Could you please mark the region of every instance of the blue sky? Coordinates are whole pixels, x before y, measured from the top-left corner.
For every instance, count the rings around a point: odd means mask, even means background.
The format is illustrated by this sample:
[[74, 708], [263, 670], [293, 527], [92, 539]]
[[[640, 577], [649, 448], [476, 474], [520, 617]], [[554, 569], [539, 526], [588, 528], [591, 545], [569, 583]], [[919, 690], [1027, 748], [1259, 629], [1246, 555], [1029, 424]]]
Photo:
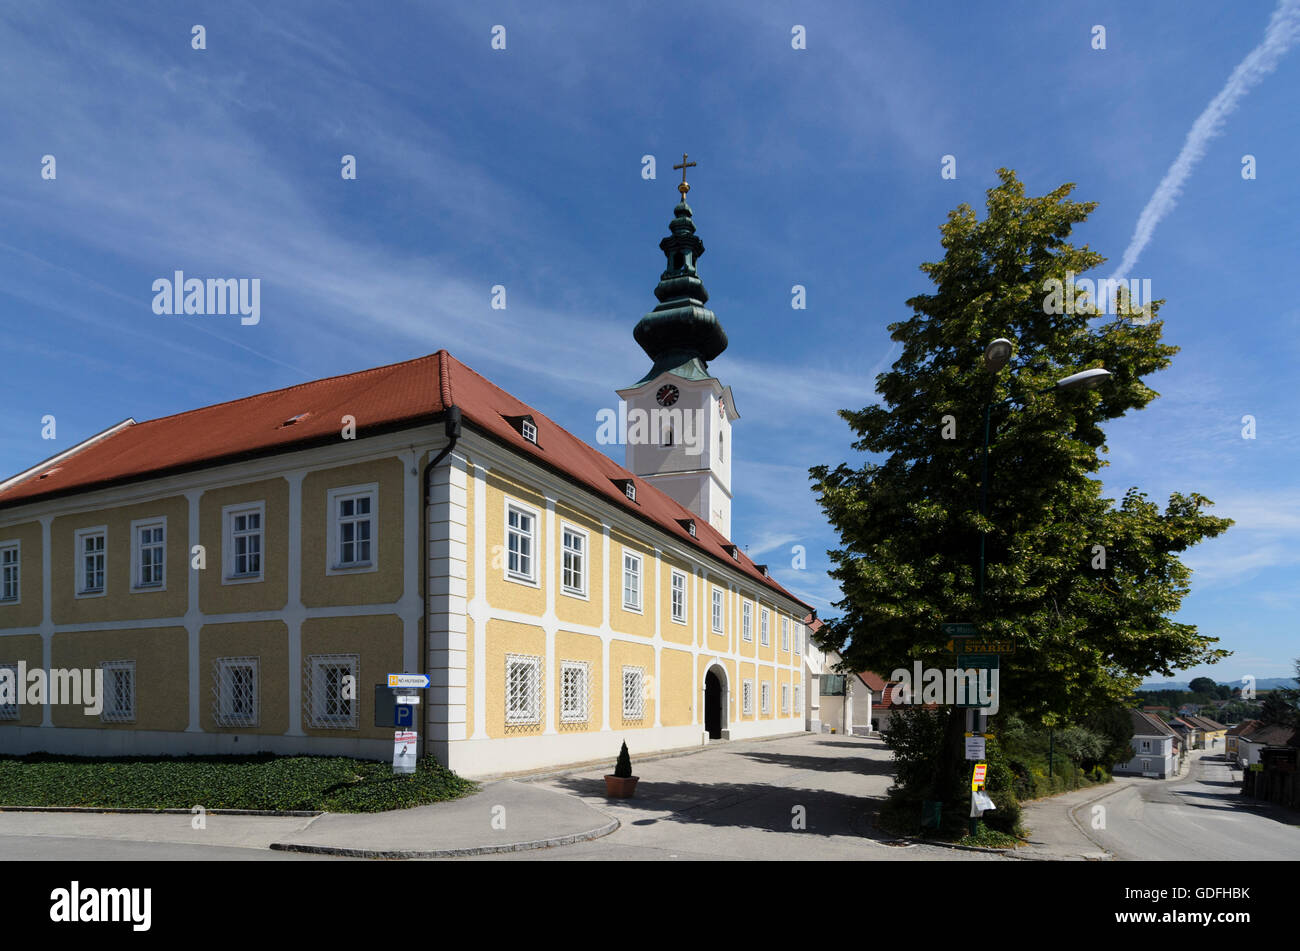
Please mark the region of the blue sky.
[[[0, 12], [0, 290], [5, 329], [0, 471], [15, 472], [127, 416], [143, 419], [446, 349], [592, 442], [597, 413], [649, 367], [630, 331], [653, 302], [681, 152], [693, 158], [691, 203], [707, 250], [699, 269], [732, 344], [710, 367], [737, 397], [734, 537], [792, 590], [833, 616], [825, 550], [836, 543], [808, 489], [807, 466], [851, 458], [851, 433], [834, 411], [874, 400], [874, 377], [898, 355], [885, 327], [907, 316], [904, 300], [931, 287], [917, 265], [940, 257], [938, 226], [960, 201], [980, 207], [1000, 165], [1017, 169], [1032, 195], [1075, 181], [1075, 197], [1101, 205], [1075, 237], [1119, 264], [1141, 214], [1203, 111], [1267, 31], [1272, 3], [1034, 4], [759, 3], [361, 4], [134, 3], [113, 8], [83, 3], [6, 5]], [[1165, 338], [1183, 350], [1150, 384], [1163, 396], [1146, 410], [1109, 426], [1111, 495], [1135, 484], [1163, 503], [1171, 491], [1201, 491], [1238, 525], [1187, 556], [1196, 576], [1179, 618], [1221, 638], [1233, 658], [1183, 675], [1283, 677], [1300, 651], [1300, 399], [1300, 306], [1287, 285], [1298, 264], [1300, 50], [1290, 49], [1229, 110], [1131, 270], [1164, 299]], [[154, 315], [151, 283], [179, 269], [191, 276], [260, 277], [262, 321]], [[341, 155], [357, 156], [357, 181], [339, 177]], [[57, 416], [58, 441], [39, 438], [44, 414]], [[790, 309], [790, 287], [807, 287], [807, 310]], [[493, 284], [507, 287], [507, 309], [489, 308]], [[205, 25], [207, 49], [191, 50], [192, 25]], [[644, 154], [657, 157], [658, 180], [641, 178]], [[1242, 180], [1242, 155], [1256, 156], [1258, 178]], [[41, 180], [44, 154], [56, 156], [57, 180]], [[957, 157], [957, 179], [940, 178], [943, 155]], [[792, 545], [807, 547], [807, 569], [791, 568]], [[807, 49], [791, 49], [793, 25], [806, 27]], [[1241, 439], [1243, 415], [1256, 417], [1257, 439]], [[506, 50], [490, 48], [495, 24], [506, 26]], [[1093, 25], [1106, 27], [1106, 50], [1091, 48]]]

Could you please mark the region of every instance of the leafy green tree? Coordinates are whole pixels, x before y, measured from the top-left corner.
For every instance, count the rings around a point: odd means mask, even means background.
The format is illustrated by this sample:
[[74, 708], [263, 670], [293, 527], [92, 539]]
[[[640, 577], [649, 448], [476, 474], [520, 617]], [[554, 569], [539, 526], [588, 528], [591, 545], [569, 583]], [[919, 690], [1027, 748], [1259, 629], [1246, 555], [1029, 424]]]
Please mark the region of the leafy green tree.
[[[941, 228], [944, 260], [921, 265], [936, 289], [908, 300], [913, 316], [889, 326], [903, 353], [889, 371], [876, 377], [882, 404], [839, 412], [858, 436], [852, 448], [873, 456], [859, 468], [820, 465], [810, 469], [823, 510], [840, 535], [831, 573], [843, 589], [842, 616], [823, 630], [821, 642], [841, 652], [850, 668], [890, 671], [918, 659], [941, 664], [941, 621], [974, 621], [985, 636], [1015, 640], [1018, 651], [1002, 658], [1001, 701], [1034, 722], [1055, 725], [1126, 697], [1145, 677], [1216, 661], [1228, 654], [1193, 626], [1170, 619], [1188, 590], [1190, 572], [1177, 555], [1232, 523], [1201, 512], [1211, 502], [1200, 494], [1173, 494], [1163, 511], [1134, 487], [1117, 503], [1102, 496], [1103, 423], [1145, 406], [1158, 395], [1143, 379], [1168, 365], [1177, 348], [1163, 343], [1158, 301], [1150, 303], [1146, 322], [1119, 317], [1099, 320], [1087, 301], [1060, 315], [1044, 304], [1054, 281], [1065, 283], [1103, 263], [1103, 256], [1066, 240], [1096, 205], [1068, 200], [1073, 186], [1066, 184], [1041, 197], [1028, 197], [1014, 172], [1003, 169], [998, 186], [989, 190], [984, 220], [963, 203]], [[1096, 366], [1114, 374], [1104, 387], [1083, 393], [1054, 390], [1057, 379]], [[984, 408], [1004, 402], [992, 415], [987, 518], [979, 514]], [[981, 360], [986, 344], [1004, 336], [1016, 344], [1011, 364], [994, 375]], [[941, 757], [937, 793], [958, 796], [955, 754]], [[987, 587], [983, 601], [977, 595], [980, 530], [987, 531]], [[960, 748], [962, 722], [954, 709], [945, 738], [950, 753]]]
[[1189, 684], [1189, 689], [1191, 693], [1211, 697], [1216, 697], [1218, 693], [1218, 686], [1212, 678], [1206, 677], [1199, 677], [1193, 679]]

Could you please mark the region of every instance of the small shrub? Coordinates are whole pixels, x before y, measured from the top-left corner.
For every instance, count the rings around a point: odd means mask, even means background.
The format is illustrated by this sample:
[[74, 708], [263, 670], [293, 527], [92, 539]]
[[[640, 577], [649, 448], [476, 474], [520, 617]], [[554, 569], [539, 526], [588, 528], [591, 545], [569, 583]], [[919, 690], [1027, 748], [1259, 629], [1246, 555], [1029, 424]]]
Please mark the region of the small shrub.
[[616, 762], [613, 775], [617, 778], [632, 778], [632, 769], [629, 752], [625, 741], [624, 740]]

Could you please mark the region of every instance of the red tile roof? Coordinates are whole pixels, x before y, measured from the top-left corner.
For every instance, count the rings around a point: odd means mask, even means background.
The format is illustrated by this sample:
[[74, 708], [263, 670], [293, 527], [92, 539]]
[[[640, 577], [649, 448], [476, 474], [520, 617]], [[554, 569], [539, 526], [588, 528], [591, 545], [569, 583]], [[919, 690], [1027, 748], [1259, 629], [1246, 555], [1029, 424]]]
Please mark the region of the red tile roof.
[[[745, 553], [728, 554], [729, 539], [682, 505], [455, 359], [444, 349], [434, 354], [374, 369], [323, 379], [140, 423], [132, 423], [61, 458], [43, 478], [39, 468], [0, 490], [0, 508], [140, 480], [338, 441], [344, 415], [355, 417], [357, 438], [435, 422], [450, 405], [458, 406], [467, 425], [599, 496], [611, 504], [751, 578], [755, 583], [811, 609], [762, 572]], [[537, 444], [526, 441], [507, 418], [531, 415], [537, 427]], [[636, 502], [629, 500], [618, 483], [630, 479], [636, 484]], [[680, 521], [695, 519], [697, 535], [693, 538]]]
[[873, 692], [882, 691], [886, 685], [886, 681], [879, 675], [869, 670], [859, 671], [857, 675], [866, 686]]

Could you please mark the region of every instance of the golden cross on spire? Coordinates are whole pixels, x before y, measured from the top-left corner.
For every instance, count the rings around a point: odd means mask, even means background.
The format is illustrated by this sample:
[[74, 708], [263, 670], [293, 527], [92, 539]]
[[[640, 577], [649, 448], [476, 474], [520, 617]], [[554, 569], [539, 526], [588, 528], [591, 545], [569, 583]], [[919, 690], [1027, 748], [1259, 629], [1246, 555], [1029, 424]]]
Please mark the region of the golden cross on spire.
[[690, 185], [686, 182], [686, 168], [698, 166], [696, 162], [687, 162], [687, 153], [683, 153], [682, 163], [674, 165], [673, 170], [682, 170], [682, 181], [678, 188], [684, 202], [686, 197], [690, 189]]

